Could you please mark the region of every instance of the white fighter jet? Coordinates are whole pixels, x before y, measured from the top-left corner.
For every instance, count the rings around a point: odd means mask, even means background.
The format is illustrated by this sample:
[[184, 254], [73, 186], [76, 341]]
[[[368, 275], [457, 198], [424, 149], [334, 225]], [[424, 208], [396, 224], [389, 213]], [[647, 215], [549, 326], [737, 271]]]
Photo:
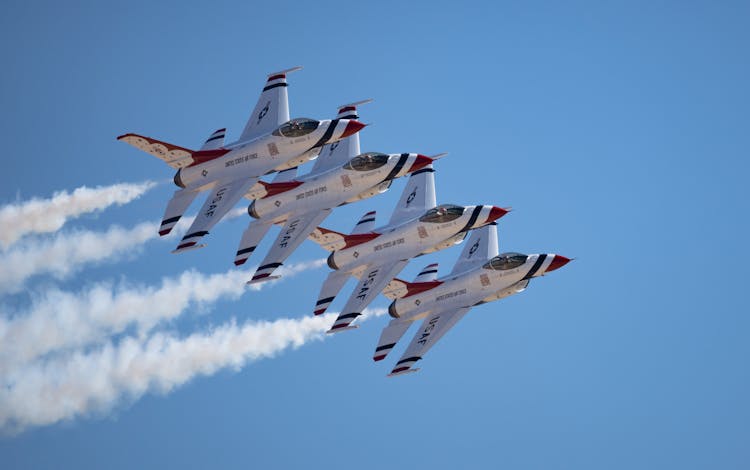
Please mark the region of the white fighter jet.
[[257, 103], [239, 139], [231, 144], [224, 145], [225, 129], [220, 129], [211, 134], [200, 150], [196, 151], [132, 133], [117, 138], [159, 158], [177, 170], [173, 182], [182, 189], [175, 192], [166, 209], [159, 232], [161, 236], [167, 235], [200, 192], [209, 191], [209, 195], [191, 226], [173, 253], [201, 247], [198, 242], [234, 205], [254, 187], [263, 174], [295, 167], [316, 156], [324, 145], [334, 142], [356, 133], [365, 126], [351, 119], [317, 120], [302, 117], [290, 120], [289, 113], [286, 74], [301, 69], [300, 67], [270, 74]]
[[[296, 168], [280, 172], [272, 183], [259, 183], [264, 187], [257, 193], [252, 195], [255, 199], [248, 208], [249, 215], [258, 220], [250, 222], [242, 237], [234, 263], [238, 265], [244, 264], [273, 224], [284, 224], [269, 252], [260, 264], [249, 283], [262, 282], [279, 277], [271, 275], [297, 247], [301, 244], [332, 211], [335, 207], [374, 196], [387, 190], [394, 179], [421, 170], [442, 155], [431, 158], [416, 153], [388, 154], [371, 152], [360, 154], [359, 134], [355, 134], [340, 141], [324, 147], [309, 174], [295, 179]], [[366, 101], [340, 106], [338, 119], [357, 119], [356, 106], [371, 101]]]
[[419, 371], [411, 367], [474, 306], [504, 298], [524, 290], [532, 278], [542, 276], [567, 264], [570, 260], [563, 256], [552, 254], [535, 254], [505, 253], [498, 255], [497, 228], [492, 224], [474, 231], [451, 272], [445, 277], [437, 279], [437, 264], [432, 264], [424, 268], [412, 283], [397, 279], [392, 280], [383, 292], [385, 296], [394, 299], [388, 310], [393, 319], [383, 331], [376, 347], [373, 359], [377, 361], [383, 360], [415, 320], [424, 319], [418, 331], [389, 376]]
[[434, 169], [429, 165], [411, 175], [387, 226], [372, 230], [376, 218], [374, 211], [364, 215], [350, 236], [319, 227], [311, 234], [311, 238], [332, 253], [328, 258], [328, 265], [334, 270], [324, 282], [314, 311], [316, 315], [322, 314], [329, 306], [350, 275], [357, 277], [359, 282], [329, 332], [333, 333], [356, 327], [350, 325], [365, 308], [405, 266], [410, 259], [419, 255], [447, 248], [461, 242], [469, 231], [493, 222], [507, 213], [506, 209], [490, 205], [460, 206], [447, 204], [436, 207]]

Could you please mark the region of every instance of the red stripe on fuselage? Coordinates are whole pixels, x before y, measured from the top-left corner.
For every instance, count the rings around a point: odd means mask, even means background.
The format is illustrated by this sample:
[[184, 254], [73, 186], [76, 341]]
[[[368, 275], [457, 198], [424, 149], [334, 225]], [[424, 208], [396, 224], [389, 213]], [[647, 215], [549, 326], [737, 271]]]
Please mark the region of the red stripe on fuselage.
[[272, 183], [268, 183], [261, 181], [258, 182], [266, 189], [266, 193], [261, 199], [273, 196], [277, 194], [285, 192], [293, 189], [303, 184], [303, 181], [293, 181]]
[[406, 296], [405, 294], [403, 298], [418, 294], [425, 291], [432, 289], [442, 284], [444, 282], [435, 280], [437, 281], [431, 281], [412, 283], [406, 283], [407, 291]]
[[360, 244], [365, 243], [376, 238], [382, 234], [371, 232], [369, 233], [344, 235], [344, 239], [345, 245], [342, 249], [349, 248]]
[[188, 167], [196, 166], [206, 162], [214, 160], [221, 157], [225, 155], [232, 150], [224, 148], [218, 148], [220, 149], [208, 150], [203, 150], [192, 153], [192, 157], [193, 161]]

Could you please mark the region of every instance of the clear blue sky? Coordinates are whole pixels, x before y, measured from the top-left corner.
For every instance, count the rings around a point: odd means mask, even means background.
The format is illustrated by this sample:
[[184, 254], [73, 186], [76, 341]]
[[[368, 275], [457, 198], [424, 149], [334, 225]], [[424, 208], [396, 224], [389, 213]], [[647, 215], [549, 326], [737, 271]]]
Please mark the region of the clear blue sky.
[[[361, 328], [232, 369], [197, 378], [166, 393], [150, 392], [109, 409], [0, 438], [1, 468], [457, 468], [575, 469], [702, 468], [742, 469], [750, 466], [750, 321], [746, 304], [750, 115], [748, 2], [373, 2], [315, 2], [138, 2], [6, 3], [0, 16], [0, 48], [3, 60], [0, 118], [4, 147], [0, 205], [77, 187], [172, 178], [170, 168], [114, 139], [121, 133], [135, 131], [194, 148], [214, 129], [227, 126], [230, 138], [238, 137], [267, 73], [297, 65], [306, 67], [289, 78], [291, 115], [329, 118], [339, 104], [371, 97], [376, 101], [361, 109], [362, 121], [375, 123], [361, 133], [363, 151], [451, 153], [436, 165], [439, 202], [512, 206], [515, 210], [499, 222], [501, 251], [558, 252], [577, 261], [533, 284], [521, 295], [477, 308], [426, 356], [421, 373], [395, 379], [385, 378], [394, 358], [375, 364], [370, 358], [385, 317], [367, 321]], [[6, 311], [22, 309], [52, 285], [74, 293], [99, 280], [149, 285], [192, 268], [218, 274], [230, 267], [245, 219], [223, 222], [208, 236], [206, 249], [174, 256], [172, 242], [150, 242], [128, 257], [88, 266], [64, 281], [39, 275], [28, 283], [29, 292], [1, 299]], [[186, 336], [227, 322], [309, 316], [326, 268], [321, 267], [257, 292], [189, 311], [158, 329]], [[70, 222], [61, 232], [158, 220], [173, 187], [163, 183], [135, 202]], [[338, 209], [326, 225], [345, 232], [362, 213], [376, 208], [382, 222], [405, 184], [398, 181], [386, 196]], [[460, 249], [417, 260], [404, 271], [408, 279], [427, 263], [438, 260], [444, 274]], [[319, 259], [326, 254], [307, 241], [289, 262]]]

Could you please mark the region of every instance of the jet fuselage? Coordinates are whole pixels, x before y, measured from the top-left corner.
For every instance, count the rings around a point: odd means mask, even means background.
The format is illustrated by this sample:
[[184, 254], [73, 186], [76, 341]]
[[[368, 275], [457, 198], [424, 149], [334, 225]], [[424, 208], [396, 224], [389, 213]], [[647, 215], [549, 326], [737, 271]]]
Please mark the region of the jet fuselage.
[[[320, 120], [317, 128], [306, 134], [295, 137], [286, 137], [278, 131], [242, 142], [237, 142], [218, 149], [198, 152], [194, 153], [194, 163], [184, 168], [179, 169], [174, 179], [176, 184], [180, 187], [197, 190], [211, 189], [219, 181], [244, 177], [257, 177], [272, 171], [294, 167], [314, 157], [324, 144], [337, 141], [361, 129], [364, 126], [353, 120], [346, 119]], [[284, 129], [284, 124], [278, 129]]]
[[526, 256], [526, 260], [520, 264], [504, 269], [497, 268], [505, 267], [497, 263], [493, 269], [489, 259], [483, 266], [430, 282], [436, 287], [394, 300], [388, 309], [392, 317], [407, 321], [414, 321], [424, 317], [436, 310], [448, 310], [477, 305], [510, 296], [525, 289], [529, 279], [543, 275], [567, 263], [569, 259], [553, 254], [535, 254], [529, 255], [511, 254], [519, 256]]
[[[467, 231], [490, 223], [508, 212], [492, 205], [462, 206], [442, 205], [429, 211], [419, 218], [414, 218], [393, 226], [387, 226], [374, 231], [370, 240], [335, 251], [327, 258], [330, 268], [351, 272], [362, 266], [372, 262], [382, 264], [384, 260], [408, 259], [423, 254], [449, 247], [463, 240]], [[463, 209], [461, 215], [444, 217], [433, 217], [437, 211], [442, 211], [446, 207], [456, 210]]]
[[[282, 184], [292, 186], [290, 189], [254, 200], [248, 210], [251, 216], [258, 219], [278, 221], [285, 220], [289, 214], [296, 214], [333, 208], [343, 204], [371, 197], [387, 190], [393, 179], [400, 177], [417, 170], [431, 163], [432, 159], [413, 153], [390, 154], [386, 163], [381, 167], [371, 170], [354, 170], [347, 164], [321, 173], [304, 176]], [[273, 183], [270, 187], [273, 193]]]

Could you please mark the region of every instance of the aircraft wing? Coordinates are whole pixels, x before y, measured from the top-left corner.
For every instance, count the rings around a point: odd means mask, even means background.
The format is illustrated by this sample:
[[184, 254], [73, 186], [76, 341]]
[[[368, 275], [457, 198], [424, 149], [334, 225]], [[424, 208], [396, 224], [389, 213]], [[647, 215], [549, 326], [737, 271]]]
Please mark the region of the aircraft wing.
[[388, 224], [392, 225], [421, 215], [428, 210], [436, 206], [436, 197], [433, 165], [429, 165], [411, 174]]
[[176, 225], [186, 210], [197, 196], [200, 192], [193, 190], [181, 189], [174, 192], [173, 196], [170, 200], [165, 211], [159, 230], [159, 235], [164, 236], [171, 232], [172, 228]]
[[245, 127], [239, 139], [241, 141], [252, 139], [271, 132], [290, 119], [287, 88], [286, 74], [301, 69], [301, 67], [295, 67], [286, 70], [269, 74], [267, 82]]
[[493, 221], [492, 223], [471, 231], [471, 235], [467, 242], [464, 243], [464, 248], [462, 252], [448, 276], [459, 273], [472, 269], [498, 255], [498, 243], [497, 224]]
[[397, 260], [378, 265], [372, 263], [365, 268], [352, 294], [328, 333], [343, 331], [347, 329], [354, 328], [349, 326], [387, 285], [391, 279], [397, 275], [407, 264], [409, 260]]
[[240, 244], [236, 253], [234, 264], [238, 266], [244, 264], [251, 255], [273, 224], [271, 222], [255, 221], [251, 221], [248, 226], [248, 227], [243, 233]]
[[131, 133], [122, 135], [117, 138], [135, 147], [160, 159], [166, 163], [171, 167], [177, 169], [188, 166], [193, 163], [193, 150], [175, 145], [145, 136]]
[[260, 282], [276, 278], [271, 275], [287, 258], [310, 234], [316, 227], [320, 223], [331, 213], [332, 209], [327, 209], [319, 211], [310, 212], [296, 216], [292, 215], [286, 221], [269, 252], [260, 264], [252, 278], [250, 283]]
[[219, 181], [209, 195], [192, 224], [178, 246], [172, 253], [176, 253], [190, 249], [202, 247], [204, 245], [197, 245], [198, 241], [207, 234], [210, 229], [229, 211], [258, 180], [257, 176], [256, 178], [245, 178], [223, 182]]
[[412, 366], [423, 357], [434, 344], [438, 341], [462, 318], [467, 314], [472, 307], [463, 307], [458, 309], [444, 310], [435, 312], [426, 317], [418, 331], [400, 359], [396, 364], [389, 376], [393, 376], [411, 372], [415, 372], [420, 369], [412, 369]]

